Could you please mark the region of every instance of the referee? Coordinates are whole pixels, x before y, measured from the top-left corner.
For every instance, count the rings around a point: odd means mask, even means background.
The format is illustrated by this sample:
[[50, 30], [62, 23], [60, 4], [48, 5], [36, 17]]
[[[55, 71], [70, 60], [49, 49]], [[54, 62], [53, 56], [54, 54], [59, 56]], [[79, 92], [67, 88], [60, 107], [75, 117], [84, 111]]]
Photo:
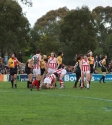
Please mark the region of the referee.
[[23, 63], [19, 62], [17, 58], [16, 58], [14, 53], [11, 53], [10, 58], [8, 61], [8, 66], [10, 69], [11, 82], [12, 88], [13, 88], [15, 84], [15, 88], [17, 88], [17, 65], [19, 64], [25, 66]]

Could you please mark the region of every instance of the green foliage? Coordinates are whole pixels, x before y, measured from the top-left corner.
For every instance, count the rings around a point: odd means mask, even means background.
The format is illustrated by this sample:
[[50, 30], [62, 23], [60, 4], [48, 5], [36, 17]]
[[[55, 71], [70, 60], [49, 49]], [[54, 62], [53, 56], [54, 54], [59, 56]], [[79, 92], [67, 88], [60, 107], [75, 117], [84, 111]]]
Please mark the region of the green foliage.
[[[97, 31], [96, 30], [97, 36], [97, 42], [98, 46], [99, 46], [99, 50], [103, 51], [103, 54], [106, 54], [110, 57], [112, 57], [111, 51], [112, 45], [111, 47], [112, 41], [111, 43], [112, 28], [111, 30], [112, 22], [112, 7], [109, 6], [105, 7], [99, 6], [97, 7], [92, 10], [92, 14], [96, 25]], [[97, 47], [97, 52], [98, 49]], [[98, 55], [99, 54], [101, 53], [98, 53]]]
[[[0, 124], [3, 125], [56, 125], [76, 125], [74, 124], [81, 125], [111, 125], [112, 123], [111, 117], [112, 115], [112, 93], [111, 91], [112, 85], [111, 81], [105, 84], [96, 82], [92, 82], [90, 90], [84, 89], [80, 90], [80, 88], [74, 89], [72, 87], [74, 84], [74, 82], [65, 82], [65, 84], [66, 88], [64, 89], [44, 90], [38, 91], [34, 89], [31, 92], [30, 90], [26, 88], [26, 82], [18, 82], [18, 87], [17, 89], [13, 89], [11, 88], [11, 84], [8, 82], [1, 82], [0, 85], [0, 116]], [[59, 83], [56, 84], [59, 86]]]
[[27, 48], [27, 45], [30, 40], [30, 35], [29, 33], [30, 29], [30, 25], [27, 19], [22, 12], [22, 8], [20, 6], [16, 1], [10, 0], [1, 0], [0, 3], [0, 31], [2, 31], [0, 35], [0, 44], [1, 44], [0, 48], [2, 51], [10, 53], [12, 51], [19, 51], [23, 49], [25, 45]]
[[88, 8], [88, 7], [84, 6], [86, 7], [78, 8], [75, 10], [70, 11], [64, 19], [60, 27], [60, 42], [64, 42], [65, 44], [64, 48], [66, 48], [64, 49], [68, 51], [65, 51], [63, 50], [65, 54], [68, 58], [72, 55], [72, 57], [76, 55], [77, 54], [86, 53], [89, 49], [94, 50], [96, 48], [96, 44], [95, 40], [96, 42], [95, 26], [94, 21], [90, 12]]

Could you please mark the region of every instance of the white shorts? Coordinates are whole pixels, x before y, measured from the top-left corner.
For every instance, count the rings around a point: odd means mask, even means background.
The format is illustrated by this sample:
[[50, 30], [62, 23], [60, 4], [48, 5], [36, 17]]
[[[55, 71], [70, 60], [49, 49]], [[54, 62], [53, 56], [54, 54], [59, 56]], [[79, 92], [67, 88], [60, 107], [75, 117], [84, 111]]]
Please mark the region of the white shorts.
[[89, 69], [88, 71], [81, 71], [81, 74], [89, 74], [90, 73]]
[[64, 75], [68, 72], [64, 69], [63, 69], [61, 74]]
[[33, 69], [33, 74], [36, 75], [40, 75], [41, 73], [40, 67], [37, 69]]
[[49, 74], [53, 74], [56, 70], [57, 69], [54, 69], [48, 68], [48, 72]]
[[51, 84], [51, 80], [49, 78], [45, 78], [44, 80], [44, 84], [47, 83], [47, 84]]

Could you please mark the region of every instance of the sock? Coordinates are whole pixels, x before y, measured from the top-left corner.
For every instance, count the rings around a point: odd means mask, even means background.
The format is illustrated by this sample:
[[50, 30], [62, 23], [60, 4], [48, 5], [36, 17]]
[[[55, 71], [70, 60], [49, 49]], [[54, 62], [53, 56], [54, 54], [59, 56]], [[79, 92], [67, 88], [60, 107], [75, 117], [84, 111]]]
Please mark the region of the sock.
[[61, 87], [64, 87], [64, 83], [63, 80], [60, 80]]
[[103, 82], [105, 82], [105, 76], [103, 76]]
[[39, 89], [40, 83], [40, 81], [36, 80], [36, 89]]
[[81, 83], [81, 87], [85, 86], [83, 85], [85, 84]]
[[103, 78], [103, 75], [100, 79], [100, 82]]
[[56, 82], [55, 84], [55, 88], [57, 86]]
[[81, 78], [80, 81], [79, 87], [81, 87]]
[[41, 80], [37, 80], [40, 87]]
[[29, 81], [27, 81], [27, 88], [29, 88]]
[[13, 89], [13, 80], [11, 80], [11, 83]]
[[15, 84], [15, 88], [17, 88], [17, 84]]
[[35, 79], [31, 85], [33, 87], [35, 85], [36, 85], [36, 89], [39, 89], [40, 83], [40, 81], [36, 80]]
[[75, 82], [74, 87], [76, 87], [78, 82], [78, 78]]
[[89, 88], [89, 84], [87, 84], [87, 88]]

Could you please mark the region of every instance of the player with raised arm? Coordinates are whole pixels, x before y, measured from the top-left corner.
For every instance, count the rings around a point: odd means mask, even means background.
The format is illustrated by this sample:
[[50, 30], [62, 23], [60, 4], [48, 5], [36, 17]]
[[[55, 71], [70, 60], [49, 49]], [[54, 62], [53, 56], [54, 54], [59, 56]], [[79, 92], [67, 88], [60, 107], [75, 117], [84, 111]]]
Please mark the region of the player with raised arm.
[[14, 53], [13, 53], [9, 56], [11, 56], [9, 60], [8, 61], [8, 67], [10, 68], [10, 72], [11, 80], [12, 88], [13, 88], [15, 84], [15, 88], [17, 88], [17, 65], [19, 64], [23, 66], [24, 66], [26, 65], [18, 61], [18, 59], [16, 58]]

